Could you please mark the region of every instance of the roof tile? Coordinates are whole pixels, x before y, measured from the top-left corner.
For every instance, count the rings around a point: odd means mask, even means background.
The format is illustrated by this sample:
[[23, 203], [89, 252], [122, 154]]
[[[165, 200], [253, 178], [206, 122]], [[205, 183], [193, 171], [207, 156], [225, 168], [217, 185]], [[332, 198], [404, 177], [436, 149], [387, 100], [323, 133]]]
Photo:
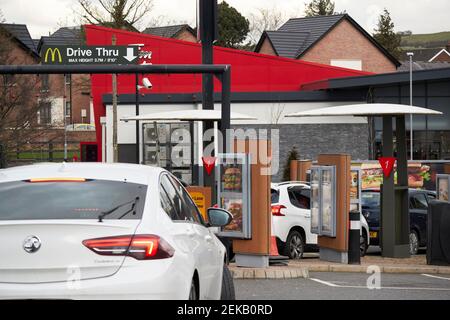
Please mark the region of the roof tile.
[[193, 32], [193, 30], [189, 25], [185, 24], [180, 24], [182, 25], [165, 26], [159, 27], [150, 27], [145, 29], [142, 33], [149, 34], [153, 35], [167, 38], [171, 38], [175, 37], [178, 33], [184, 29], [186, 29], [191, 32]]
[[6, 24], [0, 24], [3, 28], [7, 30], [7, 31], [27, 48], [35, 54], [37, 54], [37, 49], [35, 46], [30, 34], [26, 25], [22, 24], [8, 24], [4, 23]]
[[309, 37], [305, 41], [303, 45], [297, 53], [297, 57], [303, 54], [307, 50], [318, 40], [323, 36], [346, 15], [342, 14], [341, 15], [319, 16], [315, 17], [295, 18], [288, 20], [284, 25], [280, 27], [278, 31], [285, 32], [309, 33]]

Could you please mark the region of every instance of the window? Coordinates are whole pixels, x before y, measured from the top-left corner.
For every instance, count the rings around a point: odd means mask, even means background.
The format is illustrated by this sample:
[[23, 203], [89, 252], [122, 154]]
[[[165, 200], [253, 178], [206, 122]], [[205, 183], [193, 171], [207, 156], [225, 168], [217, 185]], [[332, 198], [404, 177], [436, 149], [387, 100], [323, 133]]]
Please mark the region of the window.
[[160, 185], [161, 191], [160, 189], [161, 199], [161, 204], [163, 208], [172, 220], [187, 220], [181, 216], [181, 205], [182, 201], [178, 193], [175, 188], [170, 181], [167, 175], [162, 175]]
[[378, 192], [363, 192], [362, 195], [362, 205], [363, 207], [372, 208], [376, 208], [380, 207], [380, 193]]
[[179, 220], [178, 215], [178, 213], [175, 207], [173, 202], [171, 200], [168, 193], [162, 185], [160, 187], [160, 197], [161, 205], [163, 209], [172, 220]]
[[278, 203], [279, 201], [279, 191], [274, 189], [271, 189], [271, 203], [274, 204]]
[[361, 60], [357, 60], [339, 59], [332, 59], [330, 63], [333, 66], [345, 68], [362, 71], [362, 62]]
[[42, 125], [46, 125], [51, 124], [51, 103], [49, 102], [42, 102], [39, 111], [39, 123]]
[[195, 204], [192, 200], [190, 196], [176, 179], [172, 177], [170, 177], [170, 179], [173, 184], [176, 188], [179, 193], [182, 200], [182, 209], [188, 220], [201, 224], [203, 224], [203, 220], [199, 211], [198, 210], [197, 206]]
[[417, 194], [415, 194], [410, 197], [410, 205], [411, 209], [424, 210], [428, 210], [428, 203], [425, 194], [419, 193]]
[[310, 209], [310, 190], [300, 187], [290, 187], [292, 188], [288, 188], [288, 193], [291, 204], [298, 208], [303, 209]]
[[66, 117], [70, 117], [71, 115], [71, 103], [70, 101], [66, 101], [65, 108], [65, 115]]
[[65, 83], [66, 85], [70, 85], [71, 83], [71, 75], [65, 75], [64, 77]]
[[14, 76], [12, 75], [3, 75], [3, 86], [6, 87], [12, 87], [14, 84]]
[[139, 184], [104, 180], [89, 180], [85, 182], [49, 182], [35, 183], [23, 181], [0, 183], [0, 220], [62, 220], [69, 219], [73, 220], [98, 219], [100, 213], [111, 212], [104, 216], [104, 220], [117, 220], [121, 219], [132, 220], [137, 220], [142, 218], [146, 195], [147, 186]]
[[41, 91], [49, 91], [49, 75], [47, 74], [42, 74], [41, 76], [40, 74], [41, 80]]

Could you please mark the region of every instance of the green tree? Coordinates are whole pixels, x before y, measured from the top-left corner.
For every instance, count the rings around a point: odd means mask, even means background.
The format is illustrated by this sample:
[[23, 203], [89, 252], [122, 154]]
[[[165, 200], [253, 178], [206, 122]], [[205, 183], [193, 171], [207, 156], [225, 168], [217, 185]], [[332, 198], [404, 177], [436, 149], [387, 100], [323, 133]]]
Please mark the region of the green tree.
[[376, 41], [380, 44], [398, 60], [401, 56], [401, 51], [400, 47], [401, 41], [401, 35], [394, 32], [394, 24], [387, 9], [384, 9], [384, 12], [380, 16], [378, 22], [377, 27], [373, 36]]
[[324, 16], [331, 15], [335, 14], [335, 5], [334, 1], [328, 0], [313, 0], [309, 3], [305, 5], [305, 13], [307, 17], [320, 16]]
[[299, 160], [299, 154], [295, 146], [289, 151], [288, 157], [285, 164], [283, 172], [283, 181], [289, 181], [291, 180], [290, 177], [291, 161], [294, 160]]
[[233, 48], [239, 48], [240, 46], [246, 38], [250, 30], [250, 24], [248, 20], [243, 16], [234, 8], [230, 6], [227, 2], [224, 1], [218, 5], [218, 32], [219, 38], [215, 45], [224, 47]]

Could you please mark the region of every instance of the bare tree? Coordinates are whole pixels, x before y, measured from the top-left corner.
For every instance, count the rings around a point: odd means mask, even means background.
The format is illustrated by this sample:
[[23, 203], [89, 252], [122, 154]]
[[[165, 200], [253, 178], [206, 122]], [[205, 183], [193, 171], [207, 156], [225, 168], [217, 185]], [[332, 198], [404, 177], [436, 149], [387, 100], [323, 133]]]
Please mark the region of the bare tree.
[[250, 43], [256, 44], [259, 40], [264, 31], [270, 31], [277, 30], [287, 19], [286, 14], [274, 8], [259, 8], [256, 12], [249, 15], [250, 25], [250, 31], [248, 36]]
[[280, 121], [283, 115], [286, 106], [285, 104], [277, 103], [279, 104], [274, 104], [270, 107], [271, 117], [271, 124], [279, 124]]
[[81, 9], [78, 13], [85, 23], [100, 25], [113, 28], [137, 31], [139, 24], [146, 15], [150, 13], [153, 8], [153, 0], [97, 0], [95, 5], [92, 0], [77, 0]]
[[[2, 75], [0, 78], [0, 145], [3, 152], [4, 159], [6, 151], [17, 150], [32, 141], [36, 141], [47, 134], [51, 124], [49, 121], [39, 121], [42, 120], [48, 120], [45, 115], [39, 116], [41, 111], [45, 111], [50, 114], [50, 107], [48, 97], [40, 92], [40, 78], [34, 75]], [[6, 30], [0, 27], [0, 65], [29, 64], [31, 59], [27, 61], [24, 57], [12, 53], [15, 47], [12, 37]]]
[[186, 20], [182, 20], [174, 19], [166, 15], [157, 15], [159, 16], [154, 16], [149, 19], [145, 26], [147, 28], [152, 27], [156, 27], [174, 25], [179, 25], [186, 24], [191, 25], [191, 23]]

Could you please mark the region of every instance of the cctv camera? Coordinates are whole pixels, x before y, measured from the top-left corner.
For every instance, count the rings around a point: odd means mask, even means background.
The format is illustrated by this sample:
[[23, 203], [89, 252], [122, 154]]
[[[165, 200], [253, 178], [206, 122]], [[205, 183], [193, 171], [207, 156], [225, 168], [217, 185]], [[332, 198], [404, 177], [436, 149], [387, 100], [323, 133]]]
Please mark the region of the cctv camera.
[[143, 78], [142, 83], [145, 88], [150, 89], [153, 87], [153, 86], [149, 79], [147, 78]]

